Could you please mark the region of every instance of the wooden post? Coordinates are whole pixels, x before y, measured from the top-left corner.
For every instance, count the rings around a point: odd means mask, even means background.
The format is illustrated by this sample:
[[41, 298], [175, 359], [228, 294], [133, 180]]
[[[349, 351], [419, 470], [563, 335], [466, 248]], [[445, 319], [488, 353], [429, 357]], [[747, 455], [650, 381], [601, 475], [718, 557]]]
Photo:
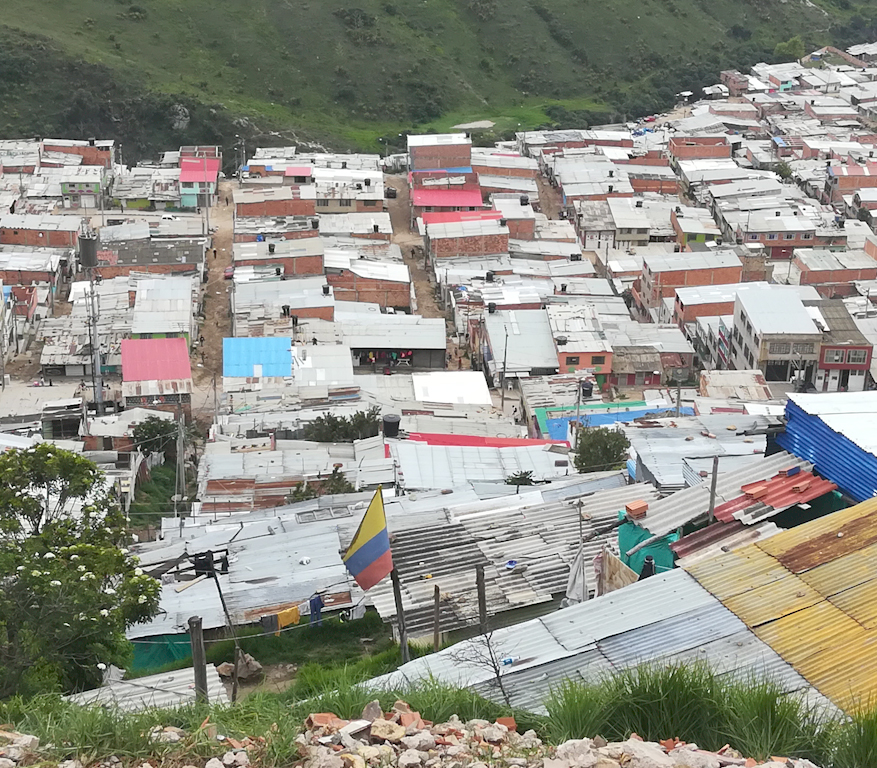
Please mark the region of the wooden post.
[[713, 462], [708, 515], [708, 523], [713, 523], [716, 497], [718, 468], [719, 462], [719, 456], [713, 456]]
[[188, 621], [193, 662], [196, 702], [208, 703], [207, 674], [202, 621], [202, 617], [192, 616]]
[[486, 592], [484, 572], [484, 567], [480, 564], [476, 566], [476, 585], [479, 615], [479, 629], [482, 634], [487, 634], [487, 617]]
[[440, 647], [440, 588], [437, 583], [434, 587], [434, 636], [433, 638], [434, 652], [438, 652]]
[[394, 568], [391, 572], [391, 577], [397, 617], [397, 623], [399, 634], [399, 639], [401, 650], [402, 664], [407, 663], [410, 659], [410, 653], [408, 645], [407, 630], [405, 622], [401, 591], [401, 587], [397, 571]]

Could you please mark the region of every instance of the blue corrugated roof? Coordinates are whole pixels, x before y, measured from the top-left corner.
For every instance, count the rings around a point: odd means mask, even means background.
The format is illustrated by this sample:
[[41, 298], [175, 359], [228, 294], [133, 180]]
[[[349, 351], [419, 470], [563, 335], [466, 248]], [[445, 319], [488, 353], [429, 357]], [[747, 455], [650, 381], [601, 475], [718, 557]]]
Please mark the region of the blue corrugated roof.
[[[856, 444], [846, 436], [829, 427], [819, 415], [808, 413], [790, 399], [786, 406], [786, 431], [777, 436], [777, 443], [783, 448], [801, 458], [813, 463], [819, 474], [837, 484], [839, 488], [857, 501], [863, 501], [877, 495], [877, 457]], [[869, 418], [864, 413], [862, 418]]]
[[254, 366], [262, 365], [261, 375], [268, 377], [287, 377], [292, 375], [292, 339], [283, 337], [224, 338], [223, 343], [223, 376], [228, 377], [254, 377]]

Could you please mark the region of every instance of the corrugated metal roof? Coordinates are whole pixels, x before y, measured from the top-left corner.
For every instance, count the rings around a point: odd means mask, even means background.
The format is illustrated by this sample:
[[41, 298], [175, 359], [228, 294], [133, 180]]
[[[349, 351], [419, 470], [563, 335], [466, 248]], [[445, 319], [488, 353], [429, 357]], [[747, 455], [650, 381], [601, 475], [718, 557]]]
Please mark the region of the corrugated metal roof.
[[[168, 709], [193, 703], [195, 698], [194, 668], [188, 668], [181, 670], [129, 680], [116, 681], [100, 688], [64, 697], [68, 701], [85, 706], [115, 707], [125, 711], [138, 711], [151, 708]], [[215, 665], [207, 664], [208, 697], [211, 704], [228, 704], [228, 699], [224, 685], [217, 674]]]
[[871, 566], [877, 554], [877, 525], [877, 498], [781, 533], [748, 547], [689, 567], [689, 572], [797, 670], [834, 703], [849, 712], [877, 696], [877, 575]]
[[789, 531], [762, 546], [764, 551], [780, 560], [791, 570], [797, 573], [861, 549], [874, 543], [873, 535], [877, 535], [877, 526], [873, 525], [877, 516], [877, 497], [800, 526]]
[[149, 381], [191, 380], [192, 375], [186, 339], [181, 338], [166, 338], [162, 339], [122, 339], [121, 346], [123, 380], [127, 383]]
[[[675, 570], [634, 584], [604, 596], [542, 617], [494, 632], [490, 639], [494, 652], [514, 658], [513, 664], [502, 668], [503, 685], [515, 705], [537, 712], [544, 711], [544, 699], [551, 688], [568, 679], [596, 680], [614, 670], [645, 661], [687, 662], [695, 659], [703, 661], [721, 673], [744, 678], [759, 674], [777, 681], [785, 691], [801, 691], [816, 702], [821, 698], [794, 670], [683, 571]], [[488, 665], [465, 662], [485, 652], [484, 638], [475, 638], [400, 666], [397, 671], [372, 682], [391, 686], [432, 676], [442, 681], [469, 686], [497, 701], [502, 697]]]
[[[679, 491], [651, 504], [645, 518], [638, 522], [644, 528], [656, 536], [664, 536], [691, 522], [705, 518], [709, 508], [709, 493], [708, 482]], [[777, 453], [728, 472], [721, 471], [721, 459], [716, 495], [718, 504], [739, 496], [741, 487], [745, 484], [775, 476], [781, 469], [791, 466], [798, 466], [805, 471], [809, 471], [812, 467], [811, 463], [786, 453]]]

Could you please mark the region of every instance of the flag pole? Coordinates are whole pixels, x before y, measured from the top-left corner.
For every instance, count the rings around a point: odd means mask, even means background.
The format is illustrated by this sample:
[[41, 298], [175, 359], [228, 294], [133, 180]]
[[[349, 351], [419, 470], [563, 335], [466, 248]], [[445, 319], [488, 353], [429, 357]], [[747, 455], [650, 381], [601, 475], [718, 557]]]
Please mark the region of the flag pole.
[[407, 632], [402, 601], [401, 588], [398, 572], [394, 567], [390, 574], [391, 577], [397, 617], [397, 623], [402, 660], [403, 664], [410, 661], [410, 653], [408, 643]]

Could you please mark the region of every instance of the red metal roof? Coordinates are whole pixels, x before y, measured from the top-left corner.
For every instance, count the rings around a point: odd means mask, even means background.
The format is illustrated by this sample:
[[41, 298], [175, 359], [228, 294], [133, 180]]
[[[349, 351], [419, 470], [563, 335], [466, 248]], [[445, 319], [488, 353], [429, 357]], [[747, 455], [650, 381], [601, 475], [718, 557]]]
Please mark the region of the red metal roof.
[[212, 182], [216, 182], [221, 162], [218, 158], [184, 158], [180, 159], [180, 182], [197, 182], [201, 183]]
[[470, 190], [438, 189], [414, 189], [412, 193], [413, 205], [419, 207], [483, 207], [482, 195], [480, 189]]
[[[735, 513], [760, 505], [772, 508], [776, 513], [796, 504], [809, 502], [837, 488], [836, 484], [815, 476], [809, 472], [800, 472], [791, 476], [778, 475], [766, 481], [756, 482], [741, 486], [742, 495], [716, 507], [715, 516], [717, 520], [727, 523], [733, 521]], [[767, 494], [757, 499], [750, 498], [745, 494], [758, 486], [767, 486]], [[801, 492], [794, 491], [793, 486], [809, 482], [809, 486]]]
[[436, 212], [424, 212], [421, 218], [426, 225], [432, 224], [449, 223], [467, 221], [498, 220], [502, 218], [501, 212], [494, 210], [482, 210], [478, 211], [458, 211]]
[[186, 340], [182, 338], [166, 338], [164, 339], [123, 339], [121, 343], [122, 377], [124, 382], [167, 380], [180, 380], [191, 379], [191, 367]]
[[311, 166], [304, 166], [300, 167], [286, 167], [284, 174], [286, 176], [297, 177], [299, 176], [308, 177], [312, 175], [313, 169]]
[[561, 444], [568, 445], [567, 441], [545, 440], [541, 439], [519, 438], [486, 437], [482, 436], [432, 433], [408, 433], [408, 439], [421, 442], [425, 442], [430, 445], [443, 446], [492, 447], [504, 447]]

